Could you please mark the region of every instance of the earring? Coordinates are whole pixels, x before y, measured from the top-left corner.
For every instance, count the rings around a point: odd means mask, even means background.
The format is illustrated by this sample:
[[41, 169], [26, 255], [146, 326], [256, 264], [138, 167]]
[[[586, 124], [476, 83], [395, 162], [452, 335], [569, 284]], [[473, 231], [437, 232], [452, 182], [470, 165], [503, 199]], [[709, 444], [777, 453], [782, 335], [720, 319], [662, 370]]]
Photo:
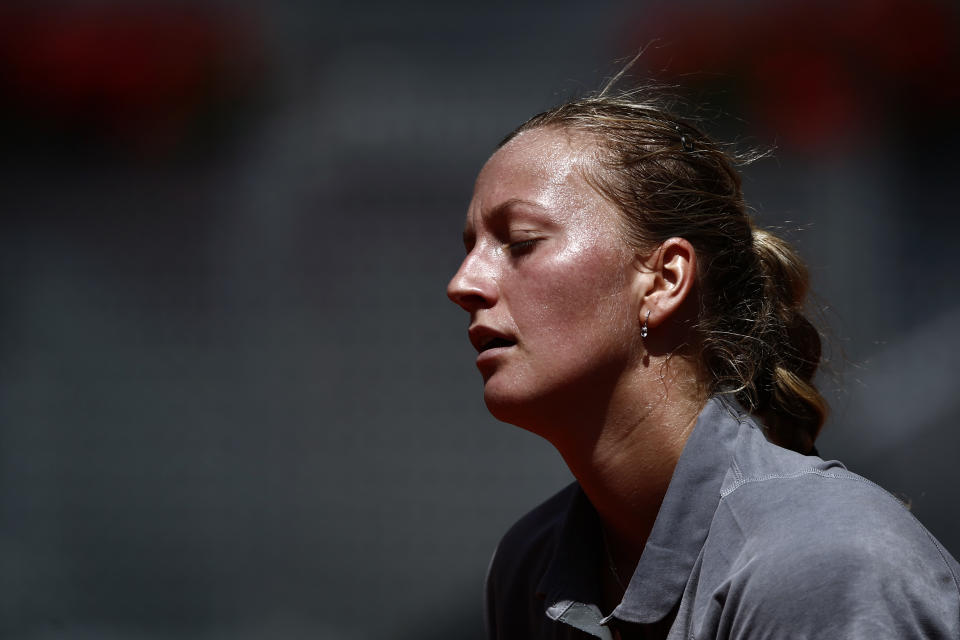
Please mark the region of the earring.
[[650, 310], [648, 310], [644, 321], [641, 330], [641, 337], [646, 338], [648, 334], [648, 322], [650, 314]]

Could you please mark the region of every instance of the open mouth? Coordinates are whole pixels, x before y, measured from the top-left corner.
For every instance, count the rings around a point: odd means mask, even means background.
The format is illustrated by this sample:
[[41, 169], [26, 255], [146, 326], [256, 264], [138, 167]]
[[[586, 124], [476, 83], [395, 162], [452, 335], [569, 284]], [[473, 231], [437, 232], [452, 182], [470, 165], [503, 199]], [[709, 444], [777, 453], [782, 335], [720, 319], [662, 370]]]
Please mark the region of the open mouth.
[[478, 349], [481, 353], [488, 350], [496, 348], [513, 346], [517, 342], [500, 337], [491, 337], [490, 339], [483, 342]]

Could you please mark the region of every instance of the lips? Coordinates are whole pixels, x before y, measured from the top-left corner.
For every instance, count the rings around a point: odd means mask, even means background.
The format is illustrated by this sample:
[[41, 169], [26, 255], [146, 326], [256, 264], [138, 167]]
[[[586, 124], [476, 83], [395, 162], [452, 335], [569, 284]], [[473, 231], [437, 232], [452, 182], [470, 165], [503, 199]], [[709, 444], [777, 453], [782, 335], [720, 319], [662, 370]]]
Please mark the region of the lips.
[[468, 333], [472, 345], [480, 353], [494, 349], [514, 346], [518, 343], [508, 334], [489, 327], [478, 325], [470, 328]]

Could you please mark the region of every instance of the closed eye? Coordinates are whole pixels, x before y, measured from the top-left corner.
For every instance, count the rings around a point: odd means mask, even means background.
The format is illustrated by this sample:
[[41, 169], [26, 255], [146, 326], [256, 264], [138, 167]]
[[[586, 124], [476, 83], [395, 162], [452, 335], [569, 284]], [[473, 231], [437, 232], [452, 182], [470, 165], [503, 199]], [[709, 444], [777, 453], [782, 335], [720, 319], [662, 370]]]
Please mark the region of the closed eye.
[[512, 256], [521, 256], [530, 252], [539, 239], [529, 239], [506, 244], [506, 248]]

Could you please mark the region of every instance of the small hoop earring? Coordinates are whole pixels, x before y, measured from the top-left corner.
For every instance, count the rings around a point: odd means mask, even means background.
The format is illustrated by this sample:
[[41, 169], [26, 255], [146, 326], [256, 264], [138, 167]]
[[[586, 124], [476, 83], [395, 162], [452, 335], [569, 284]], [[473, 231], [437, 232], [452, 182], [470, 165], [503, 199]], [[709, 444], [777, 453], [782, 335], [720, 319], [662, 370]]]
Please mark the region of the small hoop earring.
[[650, 314], [650, 310], [648, 310], [644, 321], [641, 330], [641, 337], [646, 338], [648, 334], [648, 322]]

